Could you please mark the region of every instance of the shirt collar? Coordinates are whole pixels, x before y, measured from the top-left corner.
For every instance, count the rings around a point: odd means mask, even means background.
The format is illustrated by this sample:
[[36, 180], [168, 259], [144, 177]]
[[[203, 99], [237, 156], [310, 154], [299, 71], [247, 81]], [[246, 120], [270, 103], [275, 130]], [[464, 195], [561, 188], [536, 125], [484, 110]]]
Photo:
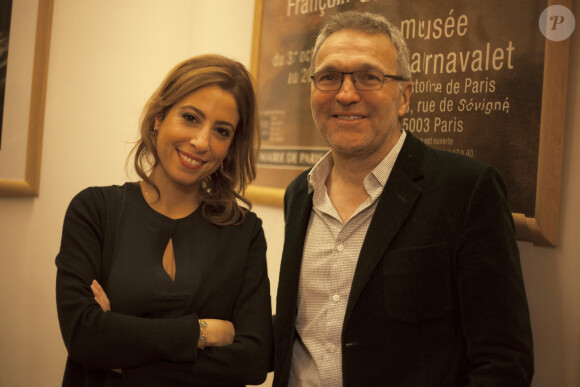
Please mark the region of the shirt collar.
[[[385, 157], [365, 178], [363, 183], [369, 195], [375, 199], [382, 191], [386, 183], [405, 140], [406, 136], [406, 132], [402, 131], [398, 141]], [[329, 151], [317, 162], [308, 175], [308, 192], [311, 193], [318, 190], [324, 186], [334, 164], [332, 151]]]
[[308, 190], [310, 194], [314, 191], [318, 191], [322, 186], [324, 186], [327, 179], [334, 164], [332, 153], [332, 151], [329, 151], [317, 162], [308, 175], [308, 183], [309, 187]]

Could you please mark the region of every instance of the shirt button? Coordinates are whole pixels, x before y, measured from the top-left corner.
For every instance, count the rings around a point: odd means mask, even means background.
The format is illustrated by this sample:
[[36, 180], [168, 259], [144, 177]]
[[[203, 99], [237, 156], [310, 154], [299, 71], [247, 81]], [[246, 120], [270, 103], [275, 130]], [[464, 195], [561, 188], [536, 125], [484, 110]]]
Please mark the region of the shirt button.
[[342, 251], [344, 248], [343, 244], [338, 244], [337, 246], [337, 250], [340, 251]]
[[326, 346], [327, 350], [331, 353], [333, 353], [336, 351], [336, 347], [333, 344], [329, 343]]
[[340, 295], [336, 294], [333, 296], [333, 300], [336, 302], [338, 302], [340, 299]]

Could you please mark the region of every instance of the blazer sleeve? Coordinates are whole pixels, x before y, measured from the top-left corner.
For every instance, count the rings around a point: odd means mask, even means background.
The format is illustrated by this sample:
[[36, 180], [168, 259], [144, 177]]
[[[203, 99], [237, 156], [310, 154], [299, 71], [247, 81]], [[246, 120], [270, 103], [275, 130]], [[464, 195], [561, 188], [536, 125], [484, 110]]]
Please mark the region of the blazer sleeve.
[[197, 344], [199, 333], [198, 317], [192, 315], [168, 319], [154, 319], [134, 317], [113, 312], [104, 312], [95, 300], [90, 287], [92, 280], [100, 278], [103, 249], [107, 235], [106, 230], [109, 218], [115, 214], [106, 213], [108, 206], [102, 189], [92, 187], [83, 191], [71, 201], [65, 216], [60, 250], [56, 258], [57, 273], [56, 280], [56, 296], [58, 316], [62, 335], [70, 358], [89, 368], [103, 369], [132, 367], [158, 360], [178, 361], [195, 361], [197, 357]]
[[520, 386], [529, 386], [533, 375], [533, 355], [531, 327], [518, 250], [514, 233], [513, 219], [508, 204], [505, 184], [497, 171], [491, 167], [484, 170], [475, 186], [470, 198], [464, 222], [464, 231], [460, 238], [457, 255], [457, 275], [461, 321], [466, 339], [467, 358], [470, 364], [469, 385]]
[[[244, 272], [240, 274], [243, 279], [235, 307], [232, 321], [236, 332], [233, 344], [221, 347], [206, 347], [203, 351], [199, 349], [196, 363], [182, 362], [160, 361], [124, 370], [126, 384], [135, 386], [154, 385], [222, 386], [229, 385], [262, 384], [266, 378], [273, 353], [273, 343], [270, 288], [267, 272], [266, 255], [266, 243], [260, 219], [255, 220], [249, 247]], [[232, 241], [232, 248], [243, 248], [247, 243]]]

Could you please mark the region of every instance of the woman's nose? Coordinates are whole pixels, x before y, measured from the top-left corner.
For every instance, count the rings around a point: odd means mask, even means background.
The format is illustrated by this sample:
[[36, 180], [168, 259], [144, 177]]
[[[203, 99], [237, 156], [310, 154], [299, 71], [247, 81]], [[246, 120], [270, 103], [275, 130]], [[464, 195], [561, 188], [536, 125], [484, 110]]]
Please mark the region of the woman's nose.
[[197, 151], [202, 152], [207, 151], [209, 147], [210, 137], [210, 128], [207, 126], [203, 126], [196, 130], [189, 141], [191, 145], [195, 147]]

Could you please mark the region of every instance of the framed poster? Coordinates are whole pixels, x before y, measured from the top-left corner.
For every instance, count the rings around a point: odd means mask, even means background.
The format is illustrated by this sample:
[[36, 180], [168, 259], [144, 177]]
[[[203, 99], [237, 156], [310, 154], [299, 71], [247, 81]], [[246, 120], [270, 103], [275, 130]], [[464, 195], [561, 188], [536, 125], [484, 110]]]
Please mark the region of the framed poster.
[[[12, 8], [12, 19], [8, 46], [5, 102], [1, 134], [0, 161], [0, 196], [37, 196], [39, 188], [43, 126], [50, 38], [53, 4], [53, 0], [27, 0], [25, 1], [14, 1]], [[35, 31], [32, 35], [29, 31]]]
[[1, 150], [2, 131], [3, 111], [6, 81], [6, 70], [9, 38], [10, 30], [11, 18], [12, 0], [0, 0], [0, 148]]
[[271, 2], [256, 0], [252, 68], [259, 89], [262, 136], [262, 146], [258, 160], [258, 178], [248, 189], [248, 197], [261, 204], [282, 205], [284, 187], [298, 174], [315, 163], [328, 149], [313, 122], [309, 105], [310, 85], [309, 65], [316, 35], [325, 15], [355, 9], [383, 14], [402, 31], [410, 50], [414, 87], [409, 113], [402, 119], [402, 127], [432, 147], [473, 157], [500, 170], [506, 180], [518, 239], [541, 245], [557, 244], [562, 161], [562, 134], [564, 126], [569, 39], [559, 41], [547, 40], [539, 26], [540, 16], [547, 7], [556, 3], [571, 8], [571, 1], [524, 0], [473, 2], [450, 0], [443, 5], [427, 0], [404, 2], [396, 0], [291, 0]]

